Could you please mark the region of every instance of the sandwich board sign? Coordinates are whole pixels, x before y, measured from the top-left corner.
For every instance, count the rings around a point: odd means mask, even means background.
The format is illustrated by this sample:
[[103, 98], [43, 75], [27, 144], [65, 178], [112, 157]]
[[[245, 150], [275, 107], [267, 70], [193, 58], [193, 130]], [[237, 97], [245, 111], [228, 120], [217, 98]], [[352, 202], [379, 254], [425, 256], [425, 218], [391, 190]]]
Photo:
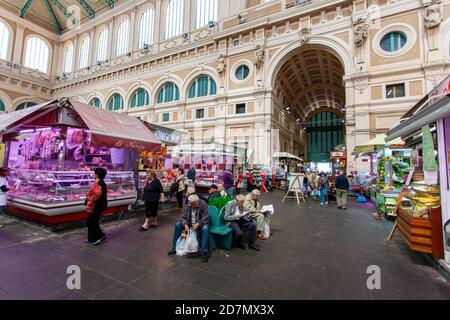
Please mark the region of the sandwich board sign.
[[[288, 176], [289, 187], [282, 201], [284, 202], [286, 198], [287, 199], [296, 199], [298, 204], [300, 203], [300, 198], [305, 203], [305, 199], [303, 193], [303, 189], [304, 175], [302, 174], [297, 173], [293, 173]], [[295, 195], [296, 196], [289, 196], [289, 195], [292, 191]]]

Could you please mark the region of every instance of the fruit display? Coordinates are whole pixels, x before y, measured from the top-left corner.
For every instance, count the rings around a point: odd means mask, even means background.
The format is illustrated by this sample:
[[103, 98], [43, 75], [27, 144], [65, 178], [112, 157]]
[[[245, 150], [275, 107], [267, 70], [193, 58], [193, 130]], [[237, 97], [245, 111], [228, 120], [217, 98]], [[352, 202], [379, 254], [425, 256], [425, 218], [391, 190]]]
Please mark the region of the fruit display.
[[439, 188], [436, 186], [430, 186], [419, 184], [413, 184], [407, 191], [404, 196], [401, 202], [400, 206], [404, 211], [408, 213], [414, 217], [419, 218], [430, 219], [430, 209], [440, 207], [440, 201]]

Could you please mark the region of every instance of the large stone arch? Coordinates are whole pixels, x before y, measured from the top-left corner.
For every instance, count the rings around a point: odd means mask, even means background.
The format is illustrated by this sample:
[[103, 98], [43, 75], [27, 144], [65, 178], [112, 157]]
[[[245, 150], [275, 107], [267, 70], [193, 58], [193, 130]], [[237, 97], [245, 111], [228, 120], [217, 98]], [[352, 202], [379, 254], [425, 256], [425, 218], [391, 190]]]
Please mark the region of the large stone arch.
[[[309, 41], [308, 45], [316, 45], [321, 49], [329, 52], [335, 55], [341, 62], [345, 71], [345, 75], [353, 74], [355, 69], [351, 51], [351, 49], [348, 44], [337, 38], [333, 37], [317, 35], [312, 35]], [[307, 44], [301, 44], [300, 40], [297, 40], [287, 45], [276, 53], [269, 63], [266, 70], [265, 85], [266, 88], [273, 88], [274, 82], [279, 71], [285, 62], [287, 62], [291, 57], [297, 53], [299, 48]]]

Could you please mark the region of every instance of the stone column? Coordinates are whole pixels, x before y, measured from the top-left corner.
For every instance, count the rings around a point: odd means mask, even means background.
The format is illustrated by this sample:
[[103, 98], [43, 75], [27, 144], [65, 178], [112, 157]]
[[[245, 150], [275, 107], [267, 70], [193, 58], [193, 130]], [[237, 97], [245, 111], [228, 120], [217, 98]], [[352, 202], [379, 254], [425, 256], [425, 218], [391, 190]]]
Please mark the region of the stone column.
[[72, 69], [72, 73], [75, 74], [76, 70], [78, 70], [79, 49], [79, 37], [78, 35], [74, 38], [73, 43], [73, 57], [72, 61], [73, 61]]
[[12, 60], [13, 63], [21, 65], [22, 63], [22, 52], [24, 49], [24, 31], [25, 27], [21, 24], [17, 24], [17, 28], [16, 30], [14, 44]]
[[63, 63], [58, 63], [62, 60], [59, 60], [62, 45], [61, 44], [59, 41], [54, 41], [53, 52], [53, 56], [50, 58], [52, 59], [50, 64], [49, 65], [49, 74], [52, 76], [56, 75], [59, 72], [58, 67], [63, 65]]
[[96, 64], [96, 46], [97, 44], [95, 42], [95, 27], [89, 32], [90, 38], [90, 43], [89, 62], [89, 66], [92, 66]]
[[162, 33], [164, 29], [161, 24], [163, 23], [165, 19], [163, 19], [162, 14], [162, 7], [161, 0], [156, 0], [155, 17], [154, 38], [154, 42], [156, 45], [156, 52], [159, 52], [159, 44], [163, 38], [163, 34]]
[[135, 30], [139, 31], [136, 27], [136, 8], [135, 6], [131, 12], [130, 19], [130, 28], [129, 45], [128, 43], [129, 50], [127, 51], [132, 52], [135, 50]]
[[108, 27], [108, 41], [107, 45], [108, 59], [110, 60], [110, 64], [114, 56], [114, 47], [113, 42], [115, 38], [114, 34], [114, 21], [113, 19], [109, 22]]
[[192, 29], [191, 22], [191, 10], [192, 2], [189, 0], [185, 0], [184, 3], [184, 10], [183, 19], [184, 17], [183, 24], [183, 28], [182, 33], [190, 33]]

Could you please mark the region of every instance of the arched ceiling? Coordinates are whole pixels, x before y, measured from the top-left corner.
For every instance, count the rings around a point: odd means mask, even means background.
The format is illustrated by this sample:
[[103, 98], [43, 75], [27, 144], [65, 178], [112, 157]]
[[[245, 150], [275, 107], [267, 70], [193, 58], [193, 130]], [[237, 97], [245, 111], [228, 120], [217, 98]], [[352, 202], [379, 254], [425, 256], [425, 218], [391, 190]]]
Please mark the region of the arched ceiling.
[[[0, 6], [12, 12], [16, 13], [21, 17], [27, 19], [44, 27], [52, 30], [59, 34], [65, 30], [78, 25], [83, 22], [94, 18], [99, 13], [113, 8], [119, 0], [12, 0], [0, 0]], [[126, 0], [120, 0], [121, 2]]]
[[289, 106], [294, 116], [304, 120], [312, 113], [319, 108], [327, 108], [336, 110], [340, 113], [345, 104], [345, 88], [343, 83], [344, 69], [342, 64], [336, 56], [329, 52], [313, 46], [309, 46], [299, 51], [286, 61], [277, 74], [274, 85], [274, 89], [279, 100], [285, 107]]

